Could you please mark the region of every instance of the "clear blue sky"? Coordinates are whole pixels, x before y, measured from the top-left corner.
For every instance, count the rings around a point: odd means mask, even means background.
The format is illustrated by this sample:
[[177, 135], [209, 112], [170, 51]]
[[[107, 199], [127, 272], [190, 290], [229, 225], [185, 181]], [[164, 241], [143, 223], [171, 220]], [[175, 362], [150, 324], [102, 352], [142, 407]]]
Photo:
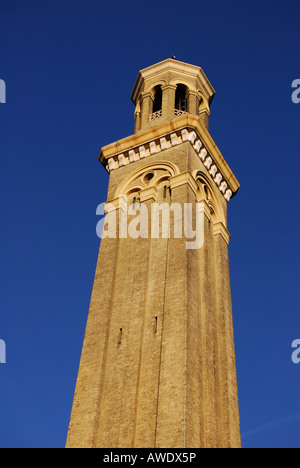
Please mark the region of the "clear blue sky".
[[244, 447], [300, 447], [299, 365], [291, 363], [292, 341], [300, 338], [299, 303], [299, 140], [300, 106], [291, 102], [291, 82], [300, 77], [299, 44], [300, 1], [191, 1], [187, 4], [176, 0], [163, 2], [71, 0], [13, 1], [1, 3], [0, 30], [0, 76], [7, 84], [7, 104], [0, 104], [1, 203], [0, 336], [7, 344], [7, 364], [0, 366], [0, 447], [63, 447], [65, 443], [99, 245], [96, 233], [96, 206], [106, 199], [108, 176], [97, 159], [101, 146], [132, 134], [134, 109], [130, 95], [139, 70], [175, 54], [178, 59], [202, 67], [217, 92], [212, 107], [210, 132], [241, 184], [240, 193], [229, 203], [230, 258], [242, 439]]

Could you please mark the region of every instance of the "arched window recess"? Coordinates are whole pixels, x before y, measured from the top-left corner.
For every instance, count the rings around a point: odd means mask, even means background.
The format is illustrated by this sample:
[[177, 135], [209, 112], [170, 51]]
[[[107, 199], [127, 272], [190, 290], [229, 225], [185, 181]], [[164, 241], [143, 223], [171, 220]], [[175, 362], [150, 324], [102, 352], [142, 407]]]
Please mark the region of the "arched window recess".
[[176, 89], [175, 98], [175, 108], [174, 113], [175, 117], [185, 114], [188, 112], [188, 87], [182, 84], [178, 84]]
[[153, 107], [152, 112], [150, 116], [150, 121], [152, 121], [158, 119], [162, 116], [162, 92], [161, 85], [157, 85], [153, 90], [154, 98], [153, 103]]

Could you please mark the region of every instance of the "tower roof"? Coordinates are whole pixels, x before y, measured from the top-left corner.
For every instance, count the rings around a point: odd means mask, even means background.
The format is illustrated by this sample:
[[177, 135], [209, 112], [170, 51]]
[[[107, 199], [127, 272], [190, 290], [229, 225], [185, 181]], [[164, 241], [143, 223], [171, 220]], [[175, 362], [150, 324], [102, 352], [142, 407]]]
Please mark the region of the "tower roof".
[[139, 94], [147, 89], [147, 83], [148, 81], [152, 83], [155, 78], [159, 79], [162, 75], [171, 74], [181, 76], [191, 82], [197, 90], [199, 90], [203, 93], [210, 104], [215, 94], [215, 91], [201, 67], [182, 62], [172, 58], [167, 59], [141, 70], [139, 73], [131, 95], [132, 100], [136, 105]]

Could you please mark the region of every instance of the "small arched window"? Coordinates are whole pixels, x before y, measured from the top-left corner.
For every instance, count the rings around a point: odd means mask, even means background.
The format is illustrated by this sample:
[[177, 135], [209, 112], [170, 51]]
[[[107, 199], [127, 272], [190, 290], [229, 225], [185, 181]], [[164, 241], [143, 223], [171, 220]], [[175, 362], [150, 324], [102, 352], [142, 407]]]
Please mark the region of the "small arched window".
[[160, 111], [162, 108], [162, 90], [160, 85], [154, 88], [154, 94], [153, 109], [153, 113], [156, 112]]
[[175, 98], [175, 110], [179, 111], [177, 115], [180, 115], [180, 113], [184, 113], [188, 112], [188, 98], [187, 100], [188, 89], [185, 85], [181, 84], [178, 84], [176, 89]]
[[150, 121], [158, 119], [162, 116], [162, 90], [160, 84], [153, 89], [154, 98], [153, 103], [152, 113], [150, 115]]

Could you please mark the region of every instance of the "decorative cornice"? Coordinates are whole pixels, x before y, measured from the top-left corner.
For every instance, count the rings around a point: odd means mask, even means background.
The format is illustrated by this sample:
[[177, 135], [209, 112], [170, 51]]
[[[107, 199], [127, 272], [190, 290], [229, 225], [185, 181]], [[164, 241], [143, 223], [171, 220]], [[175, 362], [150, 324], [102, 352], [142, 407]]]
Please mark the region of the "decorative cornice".
[[152, 129], [138, 133], [119, 141], [105, 147], [100, 152], [99, 159], [109, 173], [112, 171], [168, 149], [176, 146], [185, 142], [189, 142], [193, 147], [225, 199], [229, 201], [239, 188], [239, 184], [213, 140], [209, 133], [198, 118], [186, 114]]
[[175, 91], [176, 91], [177, 87], [178, 86], [174, 85], [168, 83], [162, 86], [161, 87], [162, 91], [167, 89], [171, 89]]
[[213, 228], [214, 236], [221, 235], [226, 242], [228, 244], [229, 244], [230, 236], [231, 238], [230, 234], [227, 229], [222, 222], [218, 222], [213, 225]]
[[141, 98], [142, 100], [146, 98], [148, 98], [152, 99], [153, 102], [154, 100], [154, 96], [151, 91], [146, 92], [141, 94]]
[[170, 178], [170, 188], [173, 189], [177, 187], [181, 186], [185, 184], [188, 184], [193, 191], [196, 196], [198, 187], [194, 179], [189, 171], [178, 175], [177, 175]]
[[153, 187], [150, 187], [140, 191], [139, 194], [140, 198], [140, 202], [142, 202], [142, 203], [148, 200], [152, 200], [155, 201], [157, 195], [157, 191], [156, 187], [152, 186]]

